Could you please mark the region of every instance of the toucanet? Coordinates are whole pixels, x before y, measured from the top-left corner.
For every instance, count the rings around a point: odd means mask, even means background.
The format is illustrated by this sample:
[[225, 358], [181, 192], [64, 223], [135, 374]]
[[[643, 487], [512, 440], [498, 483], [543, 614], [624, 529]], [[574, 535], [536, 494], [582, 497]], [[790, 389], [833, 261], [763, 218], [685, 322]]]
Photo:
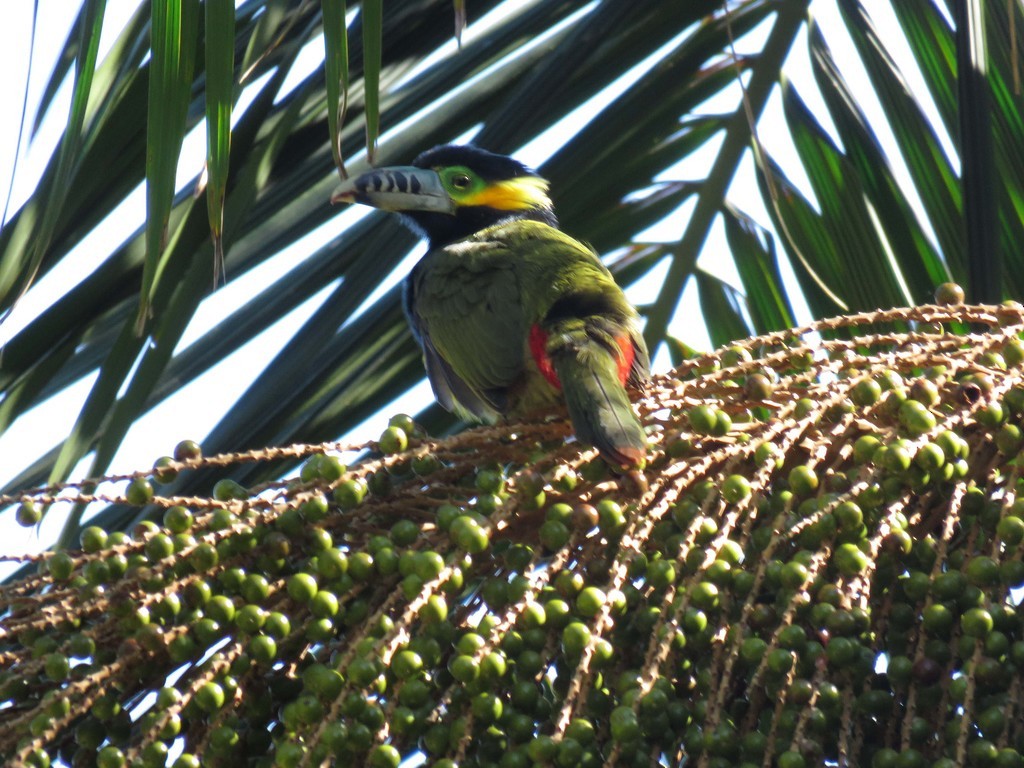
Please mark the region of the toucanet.
[[548, 182], [516, 160], [471, 146], [445, 145], [421, 153], [410, 166], [378, 168], [341, 183], [331, 202], [359, 203], [399, 213], [404, 223], [428, 240], [429, 249], [407, 277], [404, 288], [404, 308], [423, 353], [427, 374], [438, 402], [460, 416], [492, 423], [500, 417], [515, 418], [564, 401], [578, 439], [597, 448], [606, 461], [625, 472], [644, 465], [647, 440], [627, 394], [627, 386], [642, 386], [649, 376], [649, 360], [636, 311], [594, 251], [560, 230], [548, 192]]

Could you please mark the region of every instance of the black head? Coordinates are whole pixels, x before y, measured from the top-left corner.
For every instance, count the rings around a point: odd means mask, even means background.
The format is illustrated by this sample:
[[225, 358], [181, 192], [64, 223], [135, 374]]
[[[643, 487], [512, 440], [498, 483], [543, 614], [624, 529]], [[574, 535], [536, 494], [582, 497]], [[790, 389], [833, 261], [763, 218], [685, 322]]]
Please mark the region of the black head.
[[512, 157], [501, 155], [470, 145], [440, 145], [422, 153], [412, 162], [415, 167], [437, 172], [456, 204], [453, 215], [429, 211], [403, 211], [405, 223], [423, 234], [434, 248], [459, 240], [495, 224], [512, 219], [534, 219], [557, 227], [557, 221], [547, 191], [548, 184], [531, 169]]
[[437, 170], [449, 167], [462, 166], [470, 168], [486, 181], [490, 182], [501, 181], [523, 177], [538, 177], [534, 171], [512, 157], [501, 155], [470, 145], [440, 145], [423, 152], [413, 160], [413, 166], [424, 169]]
[[431, 247], [442, 247], [502, 221], [518, 219], [532, 219], [558, 226], [547, 191], [548, 182], [515, 159], [471, 146], [442, 145], [421, 153], [413, 162], [413, 166], [379, 168], [342, 183], [332, 199], [337, 202], [357, 202], [400, 213], [406, 224], [429, 240]]

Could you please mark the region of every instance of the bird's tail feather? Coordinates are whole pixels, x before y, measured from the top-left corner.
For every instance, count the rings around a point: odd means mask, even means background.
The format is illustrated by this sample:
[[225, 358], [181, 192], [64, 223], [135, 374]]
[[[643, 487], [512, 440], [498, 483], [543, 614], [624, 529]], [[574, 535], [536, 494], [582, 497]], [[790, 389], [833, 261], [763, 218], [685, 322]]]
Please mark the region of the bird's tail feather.
[[579, 439], [594, 446], [609, 463], [624, 470], [643, 466], [647, 447], [646, 435], [633, 409], [624, 385], [620, 382], [618, 360], [619, 351], [617, 345], [607, 345], [589, 335], [583, 328], [559, 335], [552, 334], [551, 361], [560, 381], [574, 431]]

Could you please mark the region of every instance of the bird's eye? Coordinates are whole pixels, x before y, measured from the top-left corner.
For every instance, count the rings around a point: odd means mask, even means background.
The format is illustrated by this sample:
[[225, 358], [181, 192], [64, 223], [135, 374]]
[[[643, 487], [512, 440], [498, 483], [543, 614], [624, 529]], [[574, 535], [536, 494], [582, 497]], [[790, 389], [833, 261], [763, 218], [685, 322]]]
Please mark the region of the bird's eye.
[[464, 174], [457, 174], [452, 177], [452, 185], [455, 189], [462, 190], [468, 189], [471, 185], [471, 180], [469, 176]]

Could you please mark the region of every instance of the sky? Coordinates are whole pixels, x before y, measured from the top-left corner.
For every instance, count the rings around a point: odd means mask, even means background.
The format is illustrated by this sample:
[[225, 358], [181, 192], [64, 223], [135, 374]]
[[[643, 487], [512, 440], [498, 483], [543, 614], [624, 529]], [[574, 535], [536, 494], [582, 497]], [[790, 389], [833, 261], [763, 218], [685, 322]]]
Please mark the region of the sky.
[[[28, 135], [37, 101], [74, 18], [69, 0], [40, 0], [34, 51], [29, 49], [32, 38], [32, 3], [22, 0], [0, 6], [0, 98], [4, 104], [20, 106], [28, 86], [26, 128], [20, 136], [16, 110], [0, 123], [0, 200], [11, 190], [7, 217], [29, 196], [59, 137], [70, 99], [70, 82], [66, 82], [37, 135]], [[251, 382], [237, 371], [255, 370], [292, 336], [325, 297], [326, 292], [290, 313], [272, 333], [250, 343], [170, 400], [152, 411], [131, 431], [111, 467], [112, 473], [145, 468], [184, 438], [200, 440]], [[0, 328], [0, 346], [67, 289], [94, 268], [106, 253], [144, 221], [144, 201], [141, 186], [102, 227], [85, 239], [58, 268], [37, 283]], [[67, 434], [92, 382], [91, 376], [17, 421], [0, 439], [0, 484], [9, 480], [26, 464], [26, 457], [40, 455]], [[181, 343], [183, 347], [201, 335], [203, 330], [241, 305], [259, 286], [284, 274], [367, 211], [349, 208], [263, 266], [226, 285], [203, 304]], [[833, 0], [815, 0], [811, 9], [869, 119], [880, 112]], [[581, 124], [641, 76], [643, 65], [514, 154], [529, 165], [539, 165]], [[906, 77], [908, 86], [933, 117], [935, 112], [908, 50], [899, 46], [898, 25], [887, 0], [863, 0]], [[813, 199], [788, 139], [777, 92], [758, 126], [761, 141], [808, 197]], [[797, 41], [783, 70], [826, 129], [832, 127], [811, 75], [805, 35]], [[9, 514], [1, 523], [0, 554], [34, 550], [56, 536], [59, 515], [49, 515], [41, 531], [13, 528]], [[730, 198], [764, 225], [770, 222], [759, 195], [749, 152], [729, 192]], [[424, 383], [393, 406], [357, 428], [349, 438], [375, 440], [392, 412], [416, 412], [430, 401], [430, 390]], [[686, 319], [699, 313], [692, 284], [669, 331], [698, 350], [711, 345], [703, 327]], [[731, 259], [706, 256], [728, 251], [720, 224], [712, 230], [700, 266], [738, 285]], [[138, 0], [108, 0], [100, 57], [105, 54], [116, 35], [138, 5]], [[201, 168], [205, 150], [202, 126], [187, 139], [178, 172], [179, 189], [190, 181]], [[676, 177], [702, 178], [719, 145], [714, 140], [705, 151], [671, 173]], [[649, 231], [651, 238], [679, 239], [688, 216], [686, 209]], [[667, 264], [629, 292], [634, 303], [646, 303], [655, 297]], [[322, 47], [314, 43], [296, 65], [292, 86], [322, 61]], [[704, 112], [733, 110], [739, 95], [734, 88], [704, 106]], [[899, 177], [904, 174], [891, 135], [879, 135]], [[739, 52], [759, 46], [766, 28], [737, 43]], [[470, 25], [465, 35], [472, 38], [489, 19], [474, 20], [469, 1]], [[389, 279], [378, 294], [403, 277], [404, 267]], [[438, 52], [438, 56], [456, 55], [453, 41]], [[411, 254], [405, 266], [409, 268], [423, 251], [422, 245]], [[655, 359], [655, 369], [668, 368], [665, 356]], [[83, 463], [72, 477], [81, 478], [88, 467]], [[798, 306], [801, 322], [811, 318]], [[940, 136], [953, 157], [948, 137]]]

